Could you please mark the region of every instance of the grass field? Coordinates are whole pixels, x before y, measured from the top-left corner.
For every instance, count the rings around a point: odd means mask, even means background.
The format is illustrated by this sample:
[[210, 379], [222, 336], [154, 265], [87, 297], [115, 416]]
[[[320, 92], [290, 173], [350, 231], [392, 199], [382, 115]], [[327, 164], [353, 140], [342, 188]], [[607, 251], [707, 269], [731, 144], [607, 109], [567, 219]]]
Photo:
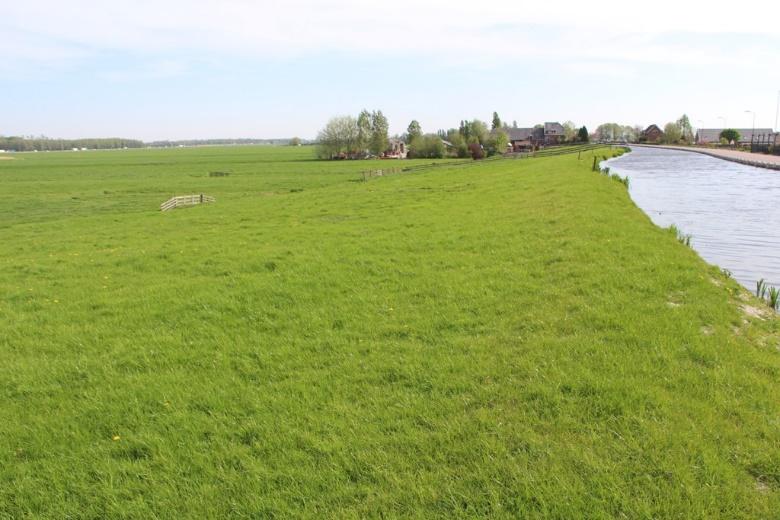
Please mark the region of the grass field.
[[[780, 324], [766, 313], [744, 312], [760, 304], [665, 230], [659, 229], [631, 202], [623, 185], [591, 171], [591, 154], [453, 166], [357, 182], [359, 170], [387, 163], [313, 161], [310, 149], [239, 147], [171, 150], [20, 154], [0, 165], [0, 517], [7, 518], [532, 517], [579, 518], [777, 518], [780, 510]], [[159, 213], [159, 204], [173, 194], [201, 193], [216, 196], [215, 204]], [[208, 177], [213, 170], [232, 172], [229, 177]]]

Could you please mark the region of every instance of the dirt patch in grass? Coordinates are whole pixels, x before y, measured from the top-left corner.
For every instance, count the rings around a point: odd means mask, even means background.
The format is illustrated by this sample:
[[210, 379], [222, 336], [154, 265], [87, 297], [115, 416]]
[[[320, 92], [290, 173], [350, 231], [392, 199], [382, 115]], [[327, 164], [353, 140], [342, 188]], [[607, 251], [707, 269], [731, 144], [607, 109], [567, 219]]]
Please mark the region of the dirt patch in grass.
[[761, 309], [761, 308], [746, 304], [742, 304], [741, 308], [747, 317], [762, 319], [760, 320], [765, 320], [770, 317], [770, 313], [769, 309]]

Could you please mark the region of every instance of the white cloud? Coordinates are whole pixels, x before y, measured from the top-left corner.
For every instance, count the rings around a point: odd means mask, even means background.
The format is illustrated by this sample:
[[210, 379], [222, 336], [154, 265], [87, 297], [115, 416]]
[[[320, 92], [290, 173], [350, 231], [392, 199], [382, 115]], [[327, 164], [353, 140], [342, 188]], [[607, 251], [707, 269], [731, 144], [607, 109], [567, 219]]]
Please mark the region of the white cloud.
[[[379, 3], [356, 0], [135, 0], [131, 2], [106, 2], [102, 0], [28, 0], [4, 3], [0, 23], [4, 54], [0, 62], [0, 79], [55, 78], [55, 82], [30, 82], [53, 99], [57, 74], [66, 71], [64, 84], [78, 76], [130, 85], [137, 100], [159, 99], [148, 92], [176, 81], [153, 81], [204, 71], [230, 74], [237, 93], [241, 94], [240, 67], [251, 69], [258, 60], [294, 64], [290, 58], [309, 56], [334, 61], [334, 70], [358, 54], [364, 57], [353, 62], [430, 63], [416, 78], [428, 78], [425, 89], [414, 96], [402, 95], [395, 101], [374, 100], [372, 92], [353, 92], [325, 101], [313, 96], [300, 95], [311, 103], [289, 134], [311, 125], [312, 112], [323, 118], [361, 93], [360, 103], [394, 109], [400, 122], [428, 112], [432, 127], [451, 124], [448, 118], [460, 97], [474, 98], [474, 114], [483, 117], [498, 107], [500, 113], [535, 121], [558, 116], [595, 124], [601, 118], [662, 123], [688, 111], [714, 125], [718, 114], [743, 124], [744, 108], [756, 109], [762, 122], [775, 114], [775, 97], [780, 80], [778, 68], [780, 1], [756, 0], [742, 9], [718, 0], [708, 2], [657, 0], [645, 5], [613, 1], [558, 0], [545, 4], [523, 0], [495, 0], [486, 4], [456, 0], [397, 0]], [[226, 110], [224, 94], [207, 132], [257, 135], [255, 120], [272, 120], [268, 108], [236, 109], [234, 120], [222, 130], [214, 129]], [[501, 98], [484, 95], [479, 84], [457, 85], [463, 71], [485, 83], [502, 76]], [[153, 117], [159, 127], [166, 119], [138, 100], [139, 131]], [[450, 82], [451, 98], [446, 112], [436, 107], [442, 95], [439, 79]], [[45, 128], [51, 116], [46, 112], [37, 123], [24, 113], [17, 124]], [[280, 66], [281, 73], [267, 82], [278, 89], [295, 72]], [[269, 121], [267, 135], [281, 135], [288, 131]], [[588, 102], [564, 93], [588, 91]], [[538, 84], [550, 70], [557, 77], [549, 83]], [[527, 104], [524, 96], [548, 101]], [[235, 128], [245, 116], [246, 128]], [[334, 71], [333, 82], [345, 76]], [[196, 122], [182, 126], [187, 132]]]
[[141, 53], [179, 52], [234, 53], [264, 57], [335, 50], [388, 53], [426, 52], [440, 54], [457, 53], [465, 56], [564, 57], [580, 56], [604, 58], [604, 54], [633, 61], [718, 61], [704, 50], [691, 53], [663, 41], [662, 34], [673, 32], [698, 34], [739, 33], [768, 36], [767, 46], [778, 45], [776, 24], [780, 16], [780, 3], [773, 0], [754, 1], [748, 9], [734, 9], [729, 5], [710, 2], [705, 9], [697, 2], [656, 0], [649, 6], [629, 5], [617, 0], [594, 2], [560, 0], [543, 5], [515, 0], [499, 0], [484, 5], [472, 2], [396, 0], [377, 4], [360, 0], [289, 0], [284, 2], [236, 0], [140, 0], [129, 2], [31, 0], [4, 6], [0, 27], [7, 41], [30, 59], [46, 59], [46, 49], [52, 46], [78, 53], [119, 51]]

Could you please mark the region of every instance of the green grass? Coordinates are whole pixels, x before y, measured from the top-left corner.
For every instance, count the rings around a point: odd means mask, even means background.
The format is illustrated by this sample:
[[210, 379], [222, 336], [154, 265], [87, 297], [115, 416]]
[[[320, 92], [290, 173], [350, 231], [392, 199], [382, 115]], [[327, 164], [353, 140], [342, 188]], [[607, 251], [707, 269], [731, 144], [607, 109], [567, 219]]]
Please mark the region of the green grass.
[[[656, 228], [630, 200], [624, 185], [591, 171], [592, 154], [450, 166], [358, 182], [360, 170], [380, 163], [312, 161], [310, 149], [241, 147], [117, 152], [25, 154], [0, 166], [0, 517], [99, 518], [433, 517], [676, 518], [773, 518], [780, 508], [780, 326], [761, 303], [663, 229]], [[217, 203], [164, 213], [155, 210], [169, 195], [201, 192], [217, 197]], [[209, 171], [230, 171], [229, 177], [209, 177]]]

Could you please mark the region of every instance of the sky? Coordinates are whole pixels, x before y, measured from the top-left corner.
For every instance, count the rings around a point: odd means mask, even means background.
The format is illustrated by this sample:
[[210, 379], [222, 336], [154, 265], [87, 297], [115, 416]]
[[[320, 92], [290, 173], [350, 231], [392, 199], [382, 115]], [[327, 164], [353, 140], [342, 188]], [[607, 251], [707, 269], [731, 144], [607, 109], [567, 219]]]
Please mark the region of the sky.
[[113, 136], [149, 140], [165, 139], [314, 137], [330, 117], [380, 109], [389, 119], [391, 133], [402, 133], [413, 118], [427, 131], [457, 127], [461, 119], [490, 120], [494, 110], [506, 121], [529, 127], [545, 121], [570, 121], [593, 129], [604, 121], [635, 125], [663, 124], [687, 113], [694, 127], [752, 127], [755, 113], [755, 127], [774, 127], [780, 86], [780, 1], [754, 0], [748, 3], [656, 0], [632, 3], [611, 0], [535, 2], [522, 0], [479, 2], [408, 0], [375, 3], [362, 0], [135, 0], [129, 3], [86, 0], [0, 0], [0, 135], [41, 135], [64, 138]]

